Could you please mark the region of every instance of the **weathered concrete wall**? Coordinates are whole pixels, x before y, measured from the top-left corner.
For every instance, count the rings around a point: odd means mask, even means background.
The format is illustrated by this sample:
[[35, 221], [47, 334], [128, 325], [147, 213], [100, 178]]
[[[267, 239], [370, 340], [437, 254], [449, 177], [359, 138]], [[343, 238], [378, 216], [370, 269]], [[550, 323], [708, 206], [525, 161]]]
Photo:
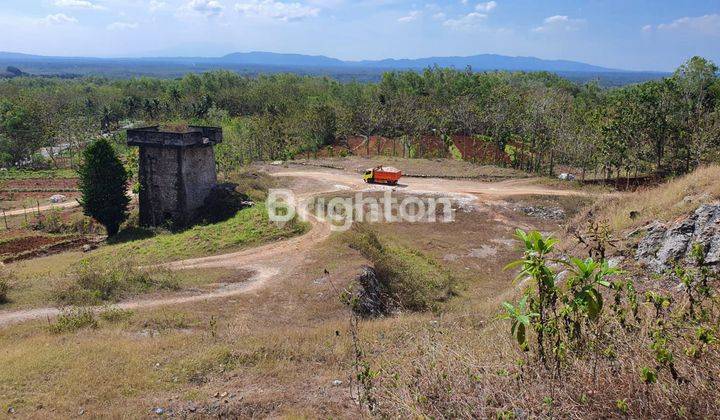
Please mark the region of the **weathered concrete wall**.
[[217, 181], [213, 147], [172, 148], [150, 147], [140, 146], [140, 153], [140, 224], [148, 226], [158, 226], [170, 221], [177, 224], [186, 224], [194, 218]]
[[153, 226], [163, 225], [166, 218], [175, 219], [178, 215], [178, 200], [177, 193], [178, 181], [177, 177], [178, 171], [178, 157], [179, 149], [172, 149], [148, 147], [141, 147], [139, 156], [140, 206], [140, 221], [142, 225]]
[[203, 206], [206, 199], [217, 182], [214, 151], [212, 147], [197, 147], [193, 148], [188, 148], [183, 150], [183, 155], [182, 177], [184, 181], [185, 210], [190, 218], [197, 216], [197, 211]]

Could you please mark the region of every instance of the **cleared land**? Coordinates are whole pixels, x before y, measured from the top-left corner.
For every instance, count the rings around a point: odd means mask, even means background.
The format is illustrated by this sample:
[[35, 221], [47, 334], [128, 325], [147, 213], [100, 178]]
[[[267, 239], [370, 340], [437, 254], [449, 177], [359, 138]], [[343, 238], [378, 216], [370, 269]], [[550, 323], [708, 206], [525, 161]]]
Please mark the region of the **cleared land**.
[[[4, 326], [0, 344], [7, 351], [0, 355], [0, 364], [14, 367], [0, 373], [0, 390], [6, 411], [11, 405], [16, 412], [32, 416], [55, 415], [146, 415], [158, 406], [167, 412], [190, 415], [274, 415], [352, 416], [356, 409], [347, 387], [351, 376], [352, 341], [347, 332], [348, 313], [338, 296], [366, 262], [358, 252], [348, 247], [345, 234], [332, 234], [326, 224], [313, 222], [310, 231], [302, 236], [233, 253], [176, 262], [169, 267], [195, 270], [198, 276], [209, 277], [204, 270], [217, 270], [215, 280], [201, 281], [209, 290], [176, 295], [166, 293], [127, 302], [116, 316], [100, 314], [95, 328], [85, 327], [58, 334], [48, 330], [45, 308], [23, 319], [40, 317], [42, 321]], [[374, 226], [386, 241], [423, 252], [459, 279], [459, 295], [442, 306], [437, 313], [411, 313], [364, 323], [360, 337], [380, 363], [405, 364], [414, 346], [407, 347], [407, 337], [444, 336], [437, 344], [467, 339], [467, 331], [491, 325], [500, 300], [510, 292], [511, 273], [502, 273], [502, 266], [518, 255], [511, 235], [516, 227], [559, 231], [558, 221], [530, 216], [514, 208], [514, 202], [533, 203], [528, 195], [545, 197], [545, 205], [576, 206], [580, 202], [559, 198], [578, 196], [576, 192], [551, 189], [525, 181], [492, 182], [408, 179], [396, 190], [406, 193], [451, 193], [460, 204], [454, 224], [386, 224]], [[387, 187], [367, 186], [353, 173], [325, 169], [269, 168], [278, 177], [291, 178], [290, 187], [304, 198], [334, 190], [380, 192]], [[138, 249], [175, 249], [177, 239], [197, 238], [186, 232], [160, 241], [155, 238], [98, 249], [97, 256], [126, 254]], [[52, 272], [60, 265], [74, 262], [81, 254], [62, 254], [45, 259], [9, 266], [30, 278], [42, 279], [41, 266]], [[228, 269], [251, 269], [254, 275], [235, 286], [218, 286]], [[32, 307], [40, 303], [44, 294], [31, 286], [23, 304], [14, 303], [15, 307]], [[204, 247], [163, 253], [169, 259], [206, 252]], [[11, 320], [13, 311], [0, 312], [0, 319]]]
[[521, 178], [529, 177], [526, 173], [514, 169], [488, 165], [484, 166], [474, 164], [469, 162], [450, 159], [413, 159], [379, 156], [368, 158], [356, 156], [348, 157], [326, 158], [305, 160], [299, 159], [289, 162], [304, 165], [340, 169], [351, 172], [362, 172], [366, 169], [380, 165], [392, 166], [402, 168], [404, 175], [418, 177], [463, 178], [480, 179], [478, 180]]

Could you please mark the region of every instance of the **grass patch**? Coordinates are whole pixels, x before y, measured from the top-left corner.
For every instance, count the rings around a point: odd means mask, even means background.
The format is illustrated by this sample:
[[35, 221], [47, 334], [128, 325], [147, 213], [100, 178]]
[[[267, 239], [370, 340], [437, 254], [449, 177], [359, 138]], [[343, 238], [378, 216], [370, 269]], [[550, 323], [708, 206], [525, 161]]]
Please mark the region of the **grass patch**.
[[266, 200], [269, 189], [276, 187], [278, 180], [265, 172], [249, 169], [248, 169], [230, 173], [226, 180], [237, 185], [236, 191], [245, 194], [251, 198], [254, 202], [262, 202]]
[[256, 204], [255, 206], [241, 210], [233, 217], [221, 223], [197, 226], [179, 233], [162, 233], [147, 239], [104, 247], [93, 254], [90, 258], [94, 259], [99, 258], [111, 259], [118, 255], [134, 255], [140, 263], [154, 263], [210, 255], [255, 245], [265, 242], [291, 237], [306, 232], [309, 224], [294, 220], [281, 226], [268, 219], [266, 208], [264, 204]]
[[36, 179], [47, 179], [70, 178], [77, 178], [77, 171], [70, 169], [59, 169], [37, 170], [8, 169], [4, 171], [0, 171], [0, 180], [13, 180]]
[[386, 239], [381, 240], [375, 232], [366, 227], [358, 226], [349, 234], [348, 241], [351, 247], [359, 251], [372, 262], [376, 274], [379, 281], [380, 295], [386, 296], [393, 301], [390, 305], [396, 305], [399, 309], [417, 311], [436, 310], [439, 304], [446, 301], [455, 294], [455, 279], [448, 273], [432, 258], [415, 249], [395, 243]]
[[75, 308], [66, 311], [59, 315], [55, 321], [49, 327], [50, 332], [57, 334], [72, 332], [85, 328], [90, 328], [94, 329], [98, 327], [98, 323], [92, 311], [87, 308]]
[[138, 269], [131, 260], [109, 261], [91, 261], [84, 260], [59, 284], [54, 294], [54, 300], [60, 305], [91, 305], [106, 302], [115, 302], [127, 297], [158, 290], [179, 290], [179, 284], [173, 273], [169, 271]]

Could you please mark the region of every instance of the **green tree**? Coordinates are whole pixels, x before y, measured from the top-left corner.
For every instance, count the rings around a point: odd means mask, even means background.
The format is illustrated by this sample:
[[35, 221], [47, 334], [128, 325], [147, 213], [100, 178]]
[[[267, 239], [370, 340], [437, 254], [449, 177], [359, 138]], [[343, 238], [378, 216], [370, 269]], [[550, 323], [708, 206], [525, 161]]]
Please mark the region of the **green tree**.
[[118, 232], [120, 224], [127, 219], [127, 210], [130, 199], [127, 194], [128, 173], [109, 142], [102, 137], [87, 147], [83, 153], [83, 162], [78, 171], [80, 180], [79, 184], [82, 196], [81, 203], [84, 209], [84, 214], [95, 219], [105, 227], [109, 236], [114, 236]]

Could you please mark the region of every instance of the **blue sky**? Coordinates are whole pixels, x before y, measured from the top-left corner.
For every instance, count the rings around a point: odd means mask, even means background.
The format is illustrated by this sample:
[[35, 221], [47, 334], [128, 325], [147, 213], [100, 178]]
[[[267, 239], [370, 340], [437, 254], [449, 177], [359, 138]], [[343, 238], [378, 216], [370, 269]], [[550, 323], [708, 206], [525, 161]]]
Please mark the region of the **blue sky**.
[[491, 1], [455, 0], [146, 0], [3, 0], [0, 4], [0, 23], [4, 30], [0, 50], [51, 55], [75, 55], [103, 57], [173, 55], [215, 56], [237, 51], [265, 51], [319, 54], [346, 59], [408, 58], [489, 53], [575, 60], [610, 67], [635, 70], [672, 70], [692, 55], [701, 55], [720, 63], [720, 0], [499, 0]]

